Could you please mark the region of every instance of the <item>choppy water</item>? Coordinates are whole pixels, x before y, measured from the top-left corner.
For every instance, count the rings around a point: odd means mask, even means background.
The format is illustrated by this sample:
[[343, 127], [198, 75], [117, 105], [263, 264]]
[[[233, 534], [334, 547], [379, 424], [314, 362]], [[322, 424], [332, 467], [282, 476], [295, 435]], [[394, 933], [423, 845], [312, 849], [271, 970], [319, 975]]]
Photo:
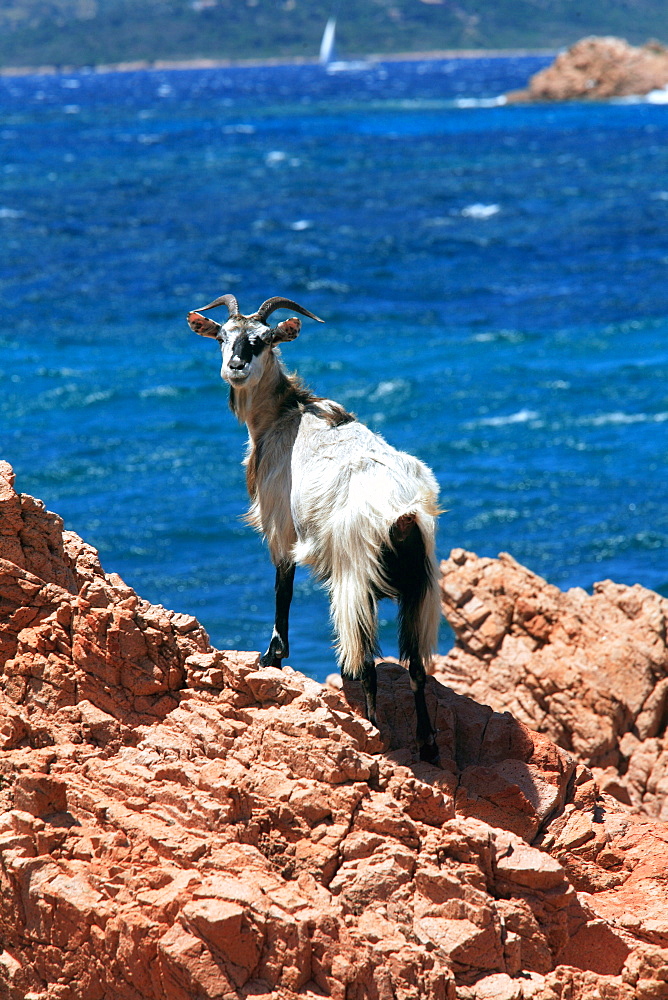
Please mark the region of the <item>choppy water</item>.
[[[316, 66], [0, 79], [0, 237], [0, 293], [5, 321], [0, 336], [0, 455], [15, 465], [19, 489], [39, 496], [100, 551], [103, 563], [153, 601], [200, 617], [218, 646], [255, 649], [266, 643], [271, 625], [274, 574], [260, 540], [239, 519], [247, 503], [241, 461], [246, 435], [229, 414], [215, 345], [190, 334], [184, 313], [225, 291], [234, 291], [246, 313], [274, 293], [293, 297], [328, 321], [324, 328], [305, 321], [300, 339], [283, 353], [319, 393], [336, 397], [396, 445], [417, 453], [433, 467], [442, 488], [441, 555], [460, 545], [491, 556], [504, 549], [555, 584], [588, 586], [605, 577], [668, 591], [668, 475], [668, 107], [643, 103], [525, 107], [497, 106], [492, 98], [523, 83], [546, 60], [523, 58], [385, 64], [365, 73], [326, 74]], [[304, 573], [297, 578], [291, 663], [320, 677], [334, 668], [325, 598]], [[384, 652], [394, 651], [393, 628], [382, 628]]]

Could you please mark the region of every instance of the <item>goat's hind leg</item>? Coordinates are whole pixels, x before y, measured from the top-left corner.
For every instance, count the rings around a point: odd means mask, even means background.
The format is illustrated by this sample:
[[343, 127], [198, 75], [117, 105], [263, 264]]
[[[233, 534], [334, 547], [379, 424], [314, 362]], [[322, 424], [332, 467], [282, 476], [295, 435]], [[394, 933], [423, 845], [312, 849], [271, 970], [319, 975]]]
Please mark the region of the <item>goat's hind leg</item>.
[[438, 765], [439, 754], [435, 739], [436, 735], [428, 713], [425, 695], [426, 672], [421, 650], [421, 614], [423, 603], [428, 598], [431, 581], [430, 567], [426, 555], [424, 542], [419, 527], [409, 515], [399, 520], [393, 531], [394, 550], [386, 552], [386, 567], [389, 571], [389, 575], [399, 594], [399, 656], [408, 665], [411, 687], [413, 691], [417, 717], [416, 738], [421, 760]]
[[439, 763], [439, 753], [435, 738], [435, 731], [432, 725], [427, 708], [425, 695], [426, 673], [419, 646], [419, 628], [418, 623], [419, 605], [414, 593], [407, 595], [401, 594], [399, 604], [399, 646], [400, 658], [408, 663], [411, 688], [413, 692], [416, 711], [416, 740], [421, 760], [434, 764]]
[[365, 710], [366, 718], [377, 728], [376, 707], [377, 677], [375, 662], [375, 658], [373, 652], [366, 652], [360, 675], [360, 679], [365, 698]]
[[295, 569], [295, 563], [281, 562], [276, 568], [275, 591], [275, 622], [269, 646], [266, 652], [260, 659], [260, 666], [270, 666], [281, 667], [283, 659], [289, 655], [288, 631], [289, 627], [289, 613], [293, 592]]
[[421, 760], [434, 764], [439, 764], [439, 753], [435, 738], [435, 732], [432, 726], [426, 703], [425, 693], [426, 673], [423, 662], [419, 655], [408, 657], [410, 681], [414, 696], [417, 720], [416, 739]]

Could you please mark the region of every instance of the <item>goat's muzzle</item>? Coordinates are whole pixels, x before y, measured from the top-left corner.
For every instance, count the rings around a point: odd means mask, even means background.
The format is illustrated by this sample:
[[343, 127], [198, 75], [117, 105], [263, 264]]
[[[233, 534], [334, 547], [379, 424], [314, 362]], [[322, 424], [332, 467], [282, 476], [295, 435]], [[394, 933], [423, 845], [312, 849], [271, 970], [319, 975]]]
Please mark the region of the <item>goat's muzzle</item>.
[[251, 370], [251, 364], [237, 356], [233, 356], [228, 363], [224, 365], [221, 373], [226, 381], [231, 383], [240, 384], [246, 381], [250, 374]]

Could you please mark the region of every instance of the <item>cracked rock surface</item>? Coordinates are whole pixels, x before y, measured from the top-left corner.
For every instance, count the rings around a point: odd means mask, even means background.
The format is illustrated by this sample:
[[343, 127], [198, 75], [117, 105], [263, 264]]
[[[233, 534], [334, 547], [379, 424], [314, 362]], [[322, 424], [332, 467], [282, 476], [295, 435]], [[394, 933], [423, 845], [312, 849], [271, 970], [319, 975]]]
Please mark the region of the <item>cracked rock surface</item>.
[[636, 812], [666, 822], [668, 811], [668, 600], [640, 586], [621, 586], [608, 580], [595, 584], [591, 596], [577, 587], [563, 593], [504, 554], [497, 559], [481, 558], [457, 548], [441, 566], [441, 586], [444, 611], [454, 631], [457, 643], [447, 656], [437, 658], [436, 675], [441, 682], [501, 712], [507, 711], [527, 726], [540, 731], [592, 769], [600, 788]]
[[[432, 1000], [660, 999], [668, 996], [668, 833], [657, 814], [601, 792], [589, 765], [617, 767], [616, 747], [645, 711], [652, 740], [662, 740], [663, 715], [652, 704], [646, 672], [612, 720], [603, 744], [590, 736], [557, 742], [545, 719], [554, 711], [544, 699], [541, 718], [510, 707], [473, 691], [513, 632], [514, 613], [487, 588], [463, 579], [455, 600], [465, 639], [427, 686], [429, 708], [438, 730], [441, 768], [420, 762], [413, 740], [414, 711], [407, 671], [393, 662], [379, 666], [379, 732], [361, 717], [358, 685], [322, 685], [291, 669], [259, 668], [257, 654], [214, 650], [197, 620], [145, 603], [115, 575], [104, 574], [95, 552], [38, 501], [15, 493], [11, 468], [0, 462], [0, 996], [12, 1000], [228, 1000], [242, 997]], [[454, 555], [457, 573], [476, 557]], [[480, 665], [478, 676], [464, 672], [470, 658]], [[657, 688], [660, 670], [646, 665]], [[443, 587], [457, 590], [447, 571]]]

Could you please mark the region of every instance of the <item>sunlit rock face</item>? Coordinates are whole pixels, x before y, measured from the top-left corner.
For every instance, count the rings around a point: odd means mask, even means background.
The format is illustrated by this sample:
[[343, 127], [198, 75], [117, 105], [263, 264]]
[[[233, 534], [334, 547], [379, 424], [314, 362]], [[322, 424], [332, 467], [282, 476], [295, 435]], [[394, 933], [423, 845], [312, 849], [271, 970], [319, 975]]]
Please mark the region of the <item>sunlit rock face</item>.
[[668, 49], [656, 42], [650, 42], [640, 47], [632, 46], [621, 38], [592, 36], [581, 40], [564, 52], [560, 53], [552, 64], [534, 75], [525, 89], [509, 93], [506, 100], [515, 103], [536, 101], [597, 100], [648, 94], [668, 87]]

